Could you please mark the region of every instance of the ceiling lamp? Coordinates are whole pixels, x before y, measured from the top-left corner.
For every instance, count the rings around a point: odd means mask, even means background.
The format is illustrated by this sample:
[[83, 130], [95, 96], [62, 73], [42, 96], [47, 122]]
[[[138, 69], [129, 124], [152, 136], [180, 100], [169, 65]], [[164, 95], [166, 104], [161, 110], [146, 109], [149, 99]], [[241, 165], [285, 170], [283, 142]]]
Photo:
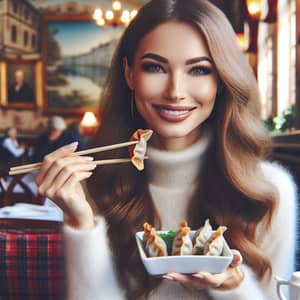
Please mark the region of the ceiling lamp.
[[96, 8], [93, 15], [93, 19], [94, 19], [97, 25], [102, 27], [106, 25], [121, 26], [128, 26], [128, 25], [133, 18], [137, 15], [137, 10], [132, 10], [131, 12], [127, 10], [122, 10], [122, 5], [120, 1], [113, 1], [112, 5], [112, 9], [106, 10], [106, 11], [99, 8]]
[[248, 13], [251, 18], [259, 20], [262, 10], [262, 0], [246, 0], [246, 5]]

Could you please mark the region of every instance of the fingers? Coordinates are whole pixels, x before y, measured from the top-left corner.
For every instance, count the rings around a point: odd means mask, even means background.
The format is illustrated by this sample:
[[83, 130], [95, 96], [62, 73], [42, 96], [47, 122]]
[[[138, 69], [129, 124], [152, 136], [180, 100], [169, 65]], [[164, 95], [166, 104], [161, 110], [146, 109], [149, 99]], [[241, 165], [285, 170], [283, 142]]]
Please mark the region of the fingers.
[[230, 265], [232, 267], [236, 267], [241, 265], [243, 261], [243, 258], [241, 254], [238, 250], [234, 249], [231, 249], [231, 251], [233, 255], [233, 259]]
[[171, 272], [173, 273], [168, 273], [162, 276], [165, 280], [166, 279], [173, 281], [179, 282], [186, 285], [191, 286], [197, 289], [217, 288], [218, 289], [227, 290], [232, 289], [236, 287], [243, 281], [244, 275], [239, 267], [232, 268], [230, 267], [222, 273], [217, 274], [213, 274], [206, 272], [199, 272], [189, 275], [182, 274]]
[[206, 288], [206, 283], [201, 281], [204, 278], [197, 278], [190, 275], [181, 274], [181, 273], [170, 272], [170, 273], [165, 274], [161, 277], [163, 278], [171, 281], [178, 282], [185, 285], [190, 286], [194, 288], [199, 289]]
[[96, 166], [93, 162], [93, 158], [91, 157], [78, 156], [75, 152], [78, 143], [73, 143], [60, 148], [47, 155], [43, 160], [40, 171], [36, 179], [38, 190], [40, 194], [49, 198], [55, 202], [63, 211], [66, 217], [65, 220], [68, 224], [77, 228], [90, 228], [94, 226], [93, 212], [89, 204], [86, 200], [85, 194], [80, 182], [81, 181], [91, 176]]
[[51, 165], [57, 160], [61, 158], [63, 158], [71, 154], [76, 150], [78, 143], [79, 142], [75, 142], [68, 145], [62, 147], [56, 150], [45, 156], [40, 170], [39, 173], [36, 178], [36, 182], [39, 186], [40, 182], [42, 182], [45, 175], [45, 174]]
[[182, 274], [173, 272], [163, 275], [163, 278], [173, 281], [179, 282], [183, 284], [191, 286], [198, 289], [210, 288], [214, 288], [218, 287], [231, 276], [230, 275], [226, 270], [224, 273], [216, 274], [212, 274], [205, 272], [200, 272], [189, 275]]
[[205, 286], [205, 288], [216, 288], [220, 286], [227, 280], [231, 277], [231, 275], [229, 271], [227, 269], [225, 272], [217, 274], [213, 274], [206, 272], [199, 272], [192, 275], [194, 278], [198, 278], [200, 279], [203, 286]]
[[[63, 199], [68, 200], [68, 198], [72, 197], [74, 193], [73, 194], [72, 190], [76, 184], [85, 179], [89, 178], [92, 174], [92, 172], [84, 171], [82, 172], [78, 171], [74, 173], [61, 172], [57, 177], [52, 183], [48, 185], [47, 183], [43, 185], [39, 186], [39, 191], [42, 195], [54, 200], [59, 201], [57, 200]], [[73, 185], [68, 185], [69, 182], [73, 183], [71, 184]], [[71, 181], [69, 180], [72, 179]]]
[[59, 189], [73, 173], [82, 172], [88, 172], [93, 170], [97, 166], [92, 162], [93, 158], [89, 157], [70, 156], [55, 160], [44, 175], [42, 179], [41, 176], [37, 182], [40, 194], [45, 195], [46, 192], [49, 192], [49, 189]]

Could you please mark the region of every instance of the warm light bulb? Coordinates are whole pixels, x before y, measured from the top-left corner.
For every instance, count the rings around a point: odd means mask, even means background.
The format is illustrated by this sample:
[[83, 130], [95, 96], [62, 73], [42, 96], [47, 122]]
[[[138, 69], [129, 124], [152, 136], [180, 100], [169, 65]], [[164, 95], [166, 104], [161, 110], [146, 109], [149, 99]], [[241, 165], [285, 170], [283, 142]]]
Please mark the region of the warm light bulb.
[[132, 10], [130, 14], [131, 19], [132, 19], [137, 15], [138, 11], [136, 10]]
[[94, 113], [92, 112], [85, 112], [85, 113], [80, 123], [81, 126], [86, 127], [93, 127], [98, 126], [98, 122]]
[[103, 26], [105, 25], [105, 20], [103, 18], [99, 18], [101, 19], [98, 19], [96, 23], [97, 25], [102, 27]]
[[246, 51], [247, 48], [245, 34], [243, 33], [237, 33], [236, 35], [238, 43], [240, 47], [243, 51]]
[[95, 10], [93, 14], [93, 18], [96, 20], [97, 20], [101, 19], [103, 15], [103, 11], [99, 8], [95, 9]]
[[121, 22], [126, 23], [128, 23], [130, 20], [130, 12], [128, 10], [124, 10], [121, 17]]
[[252, 17], [259, 18], [260, 14], [262, 10], [262, 1], [260, 0], [247, 0], [247, 8], [249, 13]]
[[108, 20], [113, 20], [114, 19], [114, 15], [113, 11], [109, 10], [108, 10], [105, 15], [105, 18]]
[[121, 10], [121, 8], [122, 6], [120, 1], [114, 1], [112, 4], [112, 6], [113, 10], [117, 11]]
[[260, 6], [256, 3], [251, 3], [248, 8], [249, 9], [249, 13], [252, 15], [254, 15], [260, 12]]

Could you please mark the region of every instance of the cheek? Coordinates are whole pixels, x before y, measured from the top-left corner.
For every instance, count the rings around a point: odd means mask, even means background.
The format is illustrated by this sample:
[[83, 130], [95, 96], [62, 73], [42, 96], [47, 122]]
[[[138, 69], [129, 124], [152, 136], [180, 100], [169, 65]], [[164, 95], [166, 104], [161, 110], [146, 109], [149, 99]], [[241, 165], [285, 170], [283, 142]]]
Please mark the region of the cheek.
[[190, 93], [195, 100], [201, 104], [206, 105], [213, 104], [215, 100], [217, 91], [217, 84], [214, 82], [204, 82], [201, 84], [197, 83], [199, 84], [194, 83], [190, 88]]
[[139, 97], [147, 98], [151, 98], [156, 96], [157, 95], [161, 94], [165, 87], [165, 82], [163, 77], [161, 76], [141, 73], [134, 77], [134, 86], [135, 94], [141, 96]]

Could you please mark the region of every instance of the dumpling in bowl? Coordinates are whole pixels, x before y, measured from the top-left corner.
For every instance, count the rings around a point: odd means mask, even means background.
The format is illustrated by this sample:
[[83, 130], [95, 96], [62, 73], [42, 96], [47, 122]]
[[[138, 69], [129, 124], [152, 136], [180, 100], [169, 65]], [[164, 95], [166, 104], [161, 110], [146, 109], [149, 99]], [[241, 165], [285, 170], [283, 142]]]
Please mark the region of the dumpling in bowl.
[[147, 223], [145, 223], [144, 226], [144, 232], [143, 239], [145, 251], [148, 257], [168, 256], [166, 243], [164, 241], [161, 237], [159, 237], [155, 230], [156, 229]]
[[204, 247], [207, 242], [210, 238], [213, 232], [212, 228], [210, 224], [209, 219], [206, 219], [204, 226], [203, 226], [196, 231], [193, 237], [193, 254], [198, 255], [202, 255], [204, 251]]
[[192, 253], [193, 246], [192, 241], [189, 234], [190, 232], [190, 227], [187, 226], [187, 221], [183, 221], [179, 224], [181, 228], [176, 232], [172, 245], [172, 255], [180, 255], [178, 256], [185, 255], [191, 255]]
[[224, 241], [223, 234], [227, 229], [227, 227], [225, 226], [219, 226], [219, 228], [215, 231], [207, 242], [204, 248], [204, 255], [211, 256], [218, 256], [222, 255], [223, 250], [224, 246]]

